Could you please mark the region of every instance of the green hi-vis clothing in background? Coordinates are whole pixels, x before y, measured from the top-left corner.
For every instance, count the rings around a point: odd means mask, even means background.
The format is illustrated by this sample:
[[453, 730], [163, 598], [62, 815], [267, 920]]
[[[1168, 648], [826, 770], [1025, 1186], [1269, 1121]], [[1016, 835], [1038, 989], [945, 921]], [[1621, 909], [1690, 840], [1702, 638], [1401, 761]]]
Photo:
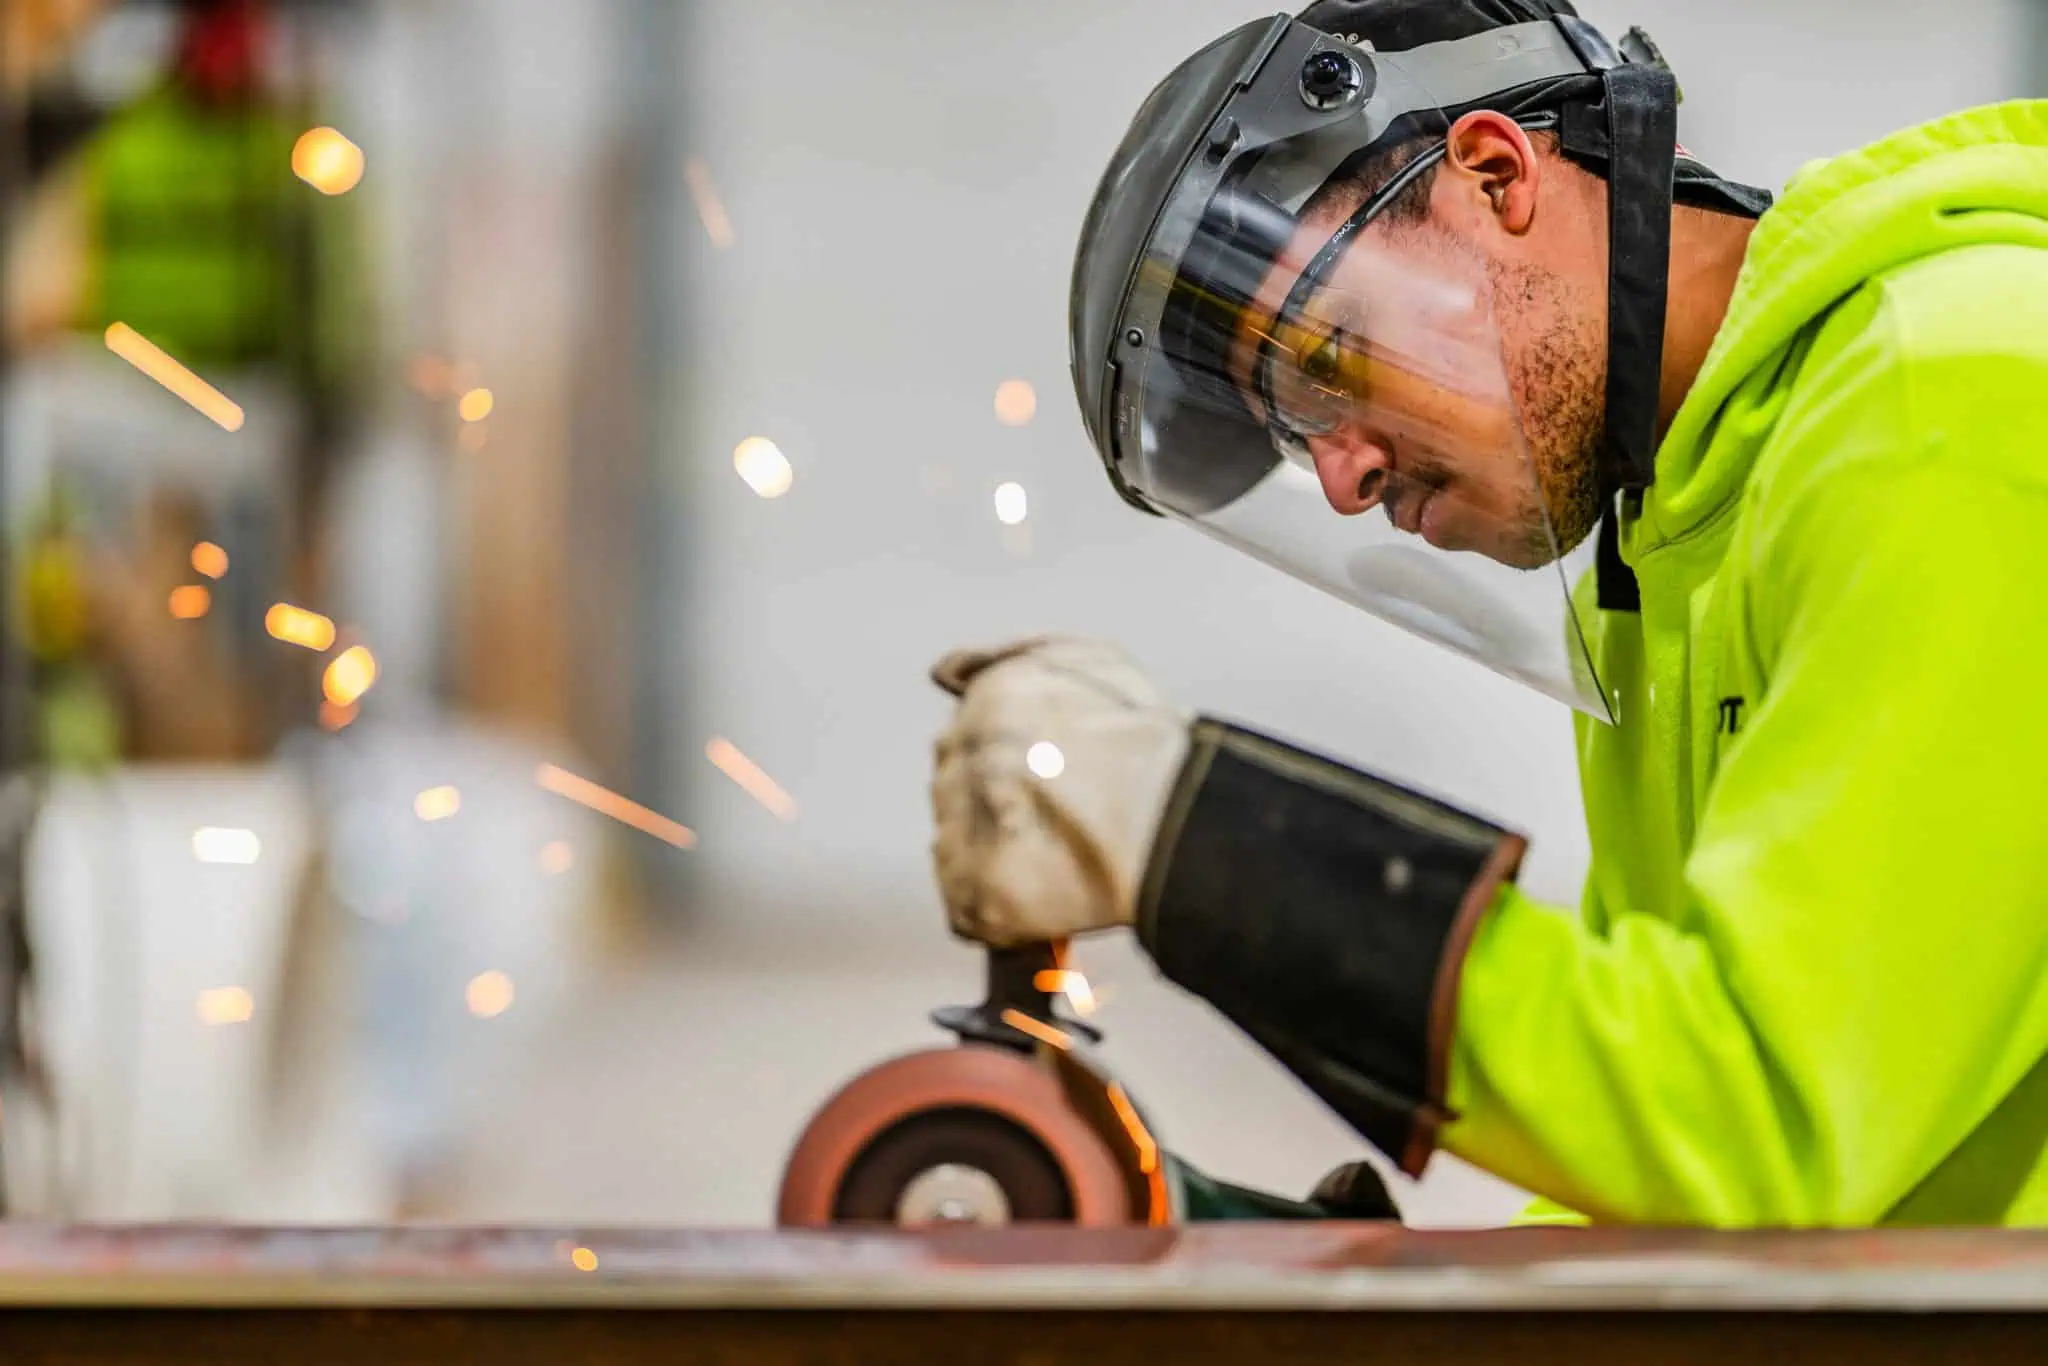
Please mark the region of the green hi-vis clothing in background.
[[167, 89], [145, 97], [118, 113], [87, 150], [88, 186], [95, 240], [96, 305], [89, 323], [124, 321], [190, 364], [214, 369], [279, 359], [294, 302], [293, 261], [305, 258], [303, 197], [307, 189], [290, 174], [293, 132], [278, 115], [260, 105], [211, 111]]
[[283, 366], [326, 388], [343, 384], [366, 340], [351, 205], [322, 195], [293, 176], [290, 157], [299, 126], [283, 110], [260, 100], [216, 107], [193, 100], [172, 84], [147, 94], [116, 114], [83, 151], [87, 205], [92, 234], [91, 283], [82, 323], [96, 330], [120, 320], [201, 372], [221, 373], [252, 366]]
[[1578, 917], [1506, 892], [1480, 929], [1462, 976], [1446, 1147], [1591, 1220], [1716, 1224], [2048, 1223], [2048, 579], [2048, 101], [1980, 109], [1922, 126], [1804, 172], [1756, 229], [1725, 325], [1658, 455], [1655, 485], [1622, 541], [1641, 586], [1641, 614], [1599, 613], [1592, 655], [1619, 700], [1619, 727], [1582, 722], [1578, 747], [1594, 858]]

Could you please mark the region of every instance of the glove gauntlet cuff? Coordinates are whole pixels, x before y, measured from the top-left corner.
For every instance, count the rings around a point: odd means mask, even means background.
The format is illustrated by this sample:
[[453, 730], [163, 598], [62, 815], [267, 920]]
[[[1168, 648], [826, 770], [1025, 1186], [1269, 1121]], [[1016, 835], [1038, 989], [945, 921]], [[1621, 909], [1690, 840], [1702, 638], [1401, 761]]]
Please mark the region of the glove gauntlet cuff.
[[1420, 1175], [1450, 1114], [1446, 1096], [1459, 978], [1472, 935], [1503, 884], [1512, 881], [1526, 848], [1526, 839], [1426, 796], [1241, 727], [1204, 717], [1192, 726], [1190, 751], [1169, 800], [1142, 882], [1137, 910], [1137, 934], [1165, 976], [1209, 1001], [1283, 1063], [1408, 1175]]

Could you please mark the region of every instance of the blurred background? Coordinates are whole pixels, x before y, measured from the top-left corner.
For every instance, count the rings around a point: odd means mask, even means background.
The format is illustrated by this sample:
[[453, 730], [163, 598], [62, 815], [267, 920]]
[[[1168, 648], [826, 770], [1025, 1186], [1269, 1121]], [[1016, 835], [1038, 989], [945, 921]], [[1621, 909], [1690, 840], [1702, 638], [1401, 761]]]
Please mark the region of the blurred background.
[[[1315, 744], [1532, 832], [1531, 885], [1571, 901], [1586, 859], [1564, 711], [1116, 500], [1082, 437], [1065, 375], [1065, 280], [1078, 219], [1103, 163], [1150, 84], [1203, 41], [1260, 12], [1235, 0], [799, 5], [767, 0], [1, 0], [0, 524], [6, 589], [0, 687], [0, 1118], [7, 1211], [42, 1218], [764, 1223], [793, 1137], [834, 1086], [889, 1053], [940, 1041], [924, 1013], [978, 993], [978, 959], [947, 938], [927, 865], [926, 765], [946, 704], [924, 673], [945, 648], [1052, 628], [1118, 637], [1182, 699]], [[1683, 138], [1728, 175], [1775, 188], [1804, 163], [1953, 108], [2048, 89], [2048, 0], [1723, 0], [1586, 0], [1604, 29], [1647, 25], [1684, 80]], [[1120, 942], [1082, 945], [1114, 1064], [1172, 1148], [1221, 1176], [1294, 1194], [1364, 1148], [1289, 1077]], [[1518, 1193], [1443, 1158], [1403, 1199], [1413, 1223], [1485, 1224], [1507, 1217]]]

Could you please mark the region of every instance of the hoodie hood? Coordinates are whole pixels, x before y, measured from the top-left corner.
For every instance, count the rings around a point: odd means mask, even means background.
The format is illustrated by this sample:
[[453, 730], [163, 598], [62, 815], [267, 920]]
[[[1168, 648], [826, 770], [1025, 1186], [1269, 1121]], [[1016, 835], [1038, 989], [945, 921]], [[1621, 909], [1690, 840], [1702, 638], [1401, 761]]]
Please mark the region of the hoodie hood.
[[[1623, 534], [1630, 560], [1693, 531], [1737, 498], [1769, 428], [1767, 398], [1782, 364], [1801, 336], [1840, 301], [1877, 276], [1926, 256], [1980, 243], [2011, 243], [2048, 248], [2048, 100], [2024, 100], [1970, 110], [1894, 134], [1864, 149], [1811, 166], [1799, 173], [1754, 231], [1722, 328], [1658, 452], [1655, 483], [1645, 498], [1641, 514]], [[1758, 423], [1742, 424], [1752, 389], [1759, 402]], [[1755, 440], [1721, 439], [1743, 425], [1755, 430]]]

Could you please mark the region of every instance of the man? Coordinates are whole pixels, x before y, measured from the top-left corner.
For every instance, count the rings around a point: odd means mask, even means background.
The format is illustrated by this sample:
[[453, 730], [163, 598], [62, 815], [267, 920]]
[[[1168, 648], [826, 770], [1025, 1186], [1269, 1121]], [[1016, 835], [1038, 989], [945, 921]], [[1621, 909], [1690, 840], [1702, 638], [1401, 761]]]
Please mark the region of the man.
[[1296, 19], [1248, 25], [1184, 63], [1142, 108], [1088, 215], [1075, 273], [1072, 349], [1083, 414], [1117, 490], [1575, 705], [1593, 864], [1576, 915], [1538, 905], [1512, 883], [1524, 841], [1487, 821], [1280, 742], [1174, 709], [1112, 646], [1055, 639], [951, 656], [941, 670], [968, 685], [933, 778], [938, 877], [957, 932], [1002, 944], [1131, 925], [1164, 973], [1239, 1023], [1411, 1175], [1438, 1145], [1546, 1197], [1557, 1218], [1716, 1224], [2048, 1223], [2048, 846], [2032, 789], [2048, 751], [2048, 103], [2016, 103], [1945, 118], [1802, 173], [1776, 206], [1675, 150], [1675, 85], [1645, 38], [1612, 46], [1557, 0], [1323, 0]]

